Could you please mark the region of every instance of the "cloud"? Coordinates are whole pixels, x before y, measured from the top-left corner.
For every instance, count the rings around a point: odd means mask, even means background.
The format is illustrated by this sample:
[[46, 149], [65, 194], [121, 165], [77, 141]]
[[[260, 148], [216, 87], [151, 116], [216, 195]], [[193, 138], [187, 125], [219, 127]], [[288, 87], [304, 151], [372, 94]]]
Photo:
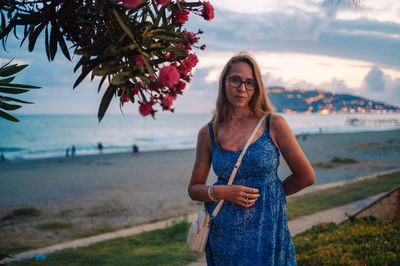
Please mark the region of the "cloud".
[[345, 20], [327, 17], [321, 12], [298, 9], [294, 12], [286, 12], [284, 8], [267, 13], [249, 14], [233, 12], [215, 8], [215, 20], [210, 23], [206, 23], [200, 18], [193, 16], [187, 27], [194, 30], [200, 28], [205, 31], [200, 41], [207, 44], [207, 49], [222, 51], [230, 50], [234, 51], [247, 50], [271, 52], [292, 52], [325, 55], [367, 61], [373, 64], [400, 69], [400, 48], [400, 23], [361, 18]]
[[366, 91], [369, 91], [380, 92], [385, 90], [385, 84], [383, 78], [383, 72], [376, 66], [374, 66], [364, 79], [364, 87]]

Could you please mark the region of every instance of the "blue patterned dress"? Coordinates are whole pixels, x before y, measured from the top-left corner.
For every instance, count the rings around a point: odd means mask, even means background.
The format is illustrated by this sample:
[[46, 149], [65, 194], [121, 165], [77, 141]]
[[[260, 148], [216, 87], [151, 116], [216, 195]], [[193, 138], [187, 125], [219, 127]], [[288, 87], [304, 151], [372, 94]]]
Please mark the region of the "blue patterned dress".
[[[232, 183], [259, 189], [260, 196], [254, 205], [249, 208], [245, 208], [227, 201], [223, 205], [210, 228], [210, 232], [205, 251], [208, 265], [296, 265], [294, 245], [287, 224], [287, 213], [286, 199], [281, 181], [278, 177], [277, 171], [279, 164], [279, 151], [273, 142], [269, 133], [269, 114], [266, 119], [266, 128], [262, 136], [249, 146], [243, 158], [234, 180]], [[211, 124], [209, 124], [212, 143], [212, 166], [218, 178], [215, 185], [227, 184], [234, 165], [241, 152], [223, 149], [215, 142]], [[204, 204], [207, 211], [211, 214], [218, 203], [209, 202]]]

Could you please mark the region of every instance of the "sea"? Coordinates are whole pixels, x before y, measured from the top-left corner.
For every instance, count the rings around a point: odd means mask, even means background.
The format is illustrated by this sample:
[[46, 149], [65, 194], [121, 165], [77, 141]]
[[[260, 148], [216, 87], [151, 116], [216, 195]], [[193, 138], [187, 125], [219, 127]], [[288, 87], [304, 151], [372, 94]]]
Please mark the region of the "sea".
[[[130, 153], [134, 144], [141, 151], [151, 151], [177, 149], [188, 149], [195, 148], [197, 135], [199, 128], [211, 120], [211, 114], [158, 114], [155, 119], [138, 115], [107, 114], [99, 124], [96, 114], [87, 115], [16, 115], [21, 120], [18, 124], [0, 118], [0, 151], [7, 160], [18, 160], [66, 156], [67, 149], [71, 150], [73, 145], [76, 150], [76, 155], [86, 155], [99, 153], [98, 144], [101, 143], [103, 147], [102, 153]], [[400, 113], [377, 114], [290, 114], [283, 114], [294, 134], [335, 133], [400, 129]], [[378, 121], [378, 123], [349, 123], [350, 120], [357, 121]], [[385, 123], [385, 121], [398, 121], [399, 123]]]

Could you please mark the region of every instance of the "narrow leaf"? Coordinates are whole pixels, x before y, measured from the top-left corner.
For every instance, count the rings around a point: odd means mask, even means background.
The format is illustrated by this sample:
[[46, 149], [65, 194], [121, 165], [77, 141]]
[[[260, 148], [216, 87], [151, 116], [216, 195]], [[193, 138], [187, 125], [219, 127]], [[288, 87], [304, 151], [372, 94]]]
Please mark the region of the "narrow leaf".
[[127, 72], [121, 72], [119, 73], [112, 78], [111, 83], [111, 84], [118, 85], [128, 80], [130, 76], [131, 75]]
[[45, 47], [46, 55], [49, 61], [50, 61], [50, 54], [49, 39], [48, 26], [46, 26], [45, 31]]
[[110, 84], [103, 96], [100, 106], [99, 105], [98, 115], [99, 123], [102, 119], [106, 111], [107, 110], [112, 98], [114, 95], [117, 89], [117, 86]]
[[57, 24], [53, 21], [52, 22], [50, 38], [50, 61], [54, 60], [55, 56], [57, 52], [57, 45], [58, 35], [59, 33], [57, 28]]
[[17, 15], [16, 14], [10, 22], [5, 29], [0, 32], [0, 39], [2, 39], [9, 34], [9, 33], [13, 28], [16, 24], [17, 19]]
[[11, 94], [19, 94], [24, 93], [30, 91], [28, 90], [22, 89], [8, 88], [0, 86], [0, 92]]
[[83, 66], [82, 68], [82, 72], [75, 82], [73, 86], [73, 88], [76, 88], [82, 81], [93, 69], [98, 64], [98, 60], [93, 60], [91, 63], [86, 66]]
[[1, 79], [0, 82], [0, 87], [1, 85], [1, 84], [8, 83], [12, 82], [13, 81], [15, 77], [11, 77], [9, 78]]
[[143, 59], [143, 61], [149, 73], [153, 73], [154, 75], [154, 71], [153, 67], [152, 67], [147, 59], [148, 58], [142, 57]]
[[39, 24], [39, 26], [37, 26], [33, 32], [29, 35], [29, 40], [28, 49], [31, 53], [33, 51], [36, 41], [40, 33], [41, 33], [45, 26], [43, 24]]
[[1, 117], [7, 120], [14, 122], [19, 122], [19, 120], [13, 116], [7, 113], [0, 110], [0, 117]]
[[15, 74], [21, 71], [29, 65], [9, 65], [11, 66], [4, 67], [4, 66], [0, 68], [0, 76], [3, 77], [10, 76]]
[[117, 10], [113, 9], [113, 12], [119, 24], [126, 34], [133, 40], [135, 40], [134, 36], [127, 25], [125, 24], [123, 20], [118, 13]]
[[101, 87], [105, 80], [107, 76], [105, 74], [100, 81], [99, 83], [98, 90], [98, 94], [100, 91]]
[[11, 101], [27, 104], [31, 104], [34, 102], [29, 102], [21, 100], [15, 98], [2, 96], [0, 94], [0, 101]]
[[63, 53], [66, 58], [70, 61], [71, 61], [70, 55], [68, 49], [64, 40], [63, 36], [60, 33], [58, 40], [58, 42]]
[[18, 84], [2, 83], [0, 80], [0, 87], [4, 86], [9, 87], [16, 88], [33, 89], [37, 89], [41, 88], [41, 87], [30, 85], [22, 84]]
[[18, 109], [22, 107], [21, 105], [10, 104], [6, 103], [0, 101], [0, 108], [6, 110], [11, 111], [9, 110], [14, 110]]

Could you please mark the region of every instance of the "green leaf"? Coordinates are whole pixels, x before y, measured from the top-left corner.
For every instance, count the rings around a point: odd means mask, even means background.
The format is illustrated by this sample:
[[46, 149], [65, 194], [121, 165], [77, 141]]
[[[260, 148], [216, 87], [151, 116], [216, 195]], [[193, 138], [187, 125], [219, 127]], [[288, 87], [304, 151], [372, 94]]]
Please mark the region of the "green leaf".
[[59, 35], [59, 37], [58, 42], [65, 57], [70, 61], [71, 61], [71, 60], [68, 49], [64, 40], [63, 36], [61, 35]]
[[147, 59], [148, 58], [146, 58], [143, 56], [142, 55], [143, 61], [146, 67], [148, 72], [154, 74], [154, 70], [153, 67], [152, 67]]
[[15, 77], [11, 77], [9, 78], [1, 79], [0, 82], [0, 87], [2, 83], [4, 84], [5, 83], [9, 83], [13, 81]]
[[28, 104], [32, 104], [34, 102], [29, 102], [21, 100], [15, 98], [2, 96], [0, 94], [0, 101], [12, 101], [22, 103]]
[[76, 88], [82, 81], [90, 72], [91, 71], [96, 67], [99, 61], [99, 59], [95, 59], [91, 61], [89, 61], [91, 62], [87, 65], [82, 66], [82, 71], [80, 75], [75, 82], [73, 86], [73, 88]]
[[40, 33], [41, 33], [45, 26], [44, 24], [39, 24], [39, 26], [37, 26], [33, 32], [29, 35], [29, 40], [28, 49], [31, 53], [33, 51], [36, 41]]
[[13, 64], [15, 65], [12, 65], [4, 67], [4, 66], [0, 68], [0, 75], [1, 77], [5, 77], [13, 75], [21, 71], [29, 65], [19, 65]]
[[121, 72], [119, 73], [112, 78], [111, 83], [111, 84], [116, 85], [118, 85], [126, 81], [130, 78], [131, 75], [127, 72]]
[[50, 61], [50, 54], [49, 39], [48, 26], [46, 26], [45, 31], [45, 47], [46, 55], [49, 61]]
[[10, 22], [5, 29], [0, 32], [0, 39], [2, 39], [9, 34], [10, 31], [16, 26], [17, 16], [16, 14], [11, 20]]
[[113, 8], [113, 12], [119, 24], [126, 34], [133, 40], [135, 40], [134, 36], [127, 25], [125, 24], [123, 20], [118, 13], [118, 11], [114, 9]]
[[114, 95], [117, 89], [117, 86], [110, 84], [103, 96], [102, 100], [100, 104], [98, 112], [98, 115], [99, 123], [102, 119], [106, 111], [107, 110], [112, 98]]
[[6, 110], [14, 110], [18, 109], [22, 107], [21, 105], [10, 104], [6, 103], [0, 101], [0, 108]]
[[19, 94], [24, 93], [29, 91], [30, 90], [22, 89], [9, 88], [1, 86], [0, 87], [0, 92], [4, 93], [13, 94]]
[[100, 91], [101, 87], [105, 80], [107, 76], [105, 74], [100, 81], [99, 83], [98, 90], [98, 94]]
[[0, 117], [1, 117], [7, 120], [14, 122], [19, 122], [19, 120], [13, 116], [7, 113], [0, 110]]
[[52, 22], [50, 38], [50, 61], [54, 60], [55, 56], [57, 52], [57, 42], [59, 33], [57, 28], [57, 24], [53, 20]]
[[38, 89], [42, 87], [40, 87], [31, 85], [21, 84], [16, 84], [6, 83], [2, 83], [0, 80], [0, 86], [3, 86], [16, 88], [33, 89]]

